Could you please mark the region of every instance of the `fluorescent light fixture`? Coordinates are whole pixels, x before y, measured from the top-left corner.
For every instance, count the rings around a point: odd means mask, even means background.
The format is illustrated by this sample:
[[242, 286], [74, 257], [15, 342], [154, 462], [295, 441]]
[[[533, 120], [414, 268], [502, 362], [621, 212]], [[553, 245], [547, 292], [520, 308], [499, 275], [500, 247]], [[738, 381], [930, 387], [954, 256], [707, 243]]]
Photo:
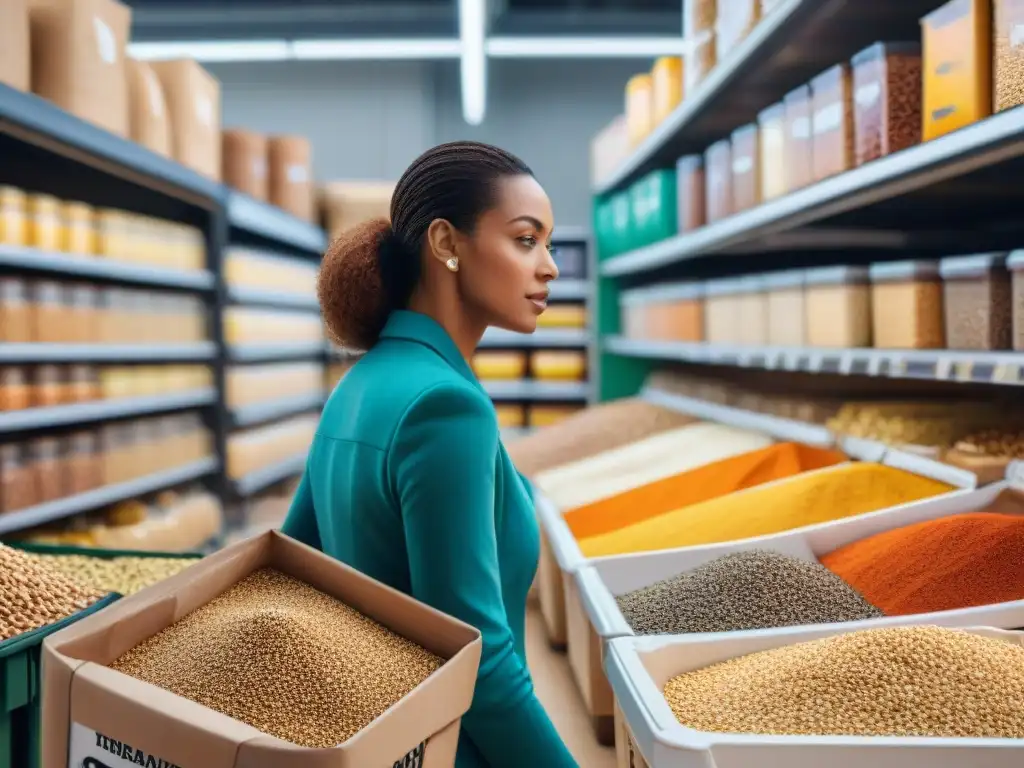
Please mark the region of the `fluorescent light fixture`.
[[135, 58], [142, 60], [160, 60], [178, 58], [191, 58], [203, 62], [276, 61], [285, 60], [291, 57], [290, 44], [284, 40], [242, 40], [238, 41], [180, 41], [131, 43], [128, 47], [128, 53]]
[[452, 59], [459, 57], [461, 48], [459, 41], [455, 39], [442, 39], [340, 40], [297, 40], [292, 43], [292, 54], [295, 59], [310, 60], [405, 60]]
[[486, 112], [486, 92], [487, 76], [485, 39], [487, 22], [485, 0], [459, 0], [459, 27], [461, 48], [460, 72], [462, 105], [464, 120], [471, 125], [478, 125], [482, 123]]
[[662, 56], [679, 56], [684, 54], [689, 46], [683, 37], [616, 37], [612, 36], [592, 37], [491, 37], [486, 44], [486, 52], [490, 57], [512, 59], [535, 58], [648, 58]]

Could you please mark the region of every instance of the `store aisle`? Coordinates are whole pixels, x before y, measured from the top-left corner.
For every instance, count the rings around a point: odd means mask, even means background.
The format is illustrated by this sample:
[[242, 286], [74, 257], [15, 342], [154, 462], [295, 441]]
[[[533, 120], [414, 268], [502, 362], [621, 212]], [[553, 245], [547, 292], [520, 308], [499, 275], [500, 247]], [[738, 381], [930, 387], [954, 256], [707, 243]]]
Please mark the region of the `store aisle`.
[[566, 656], [552, 651], [546, 641], [538, 606], [531, 605], [527, 614], [527, 653], [538, 696], [579, 764], [588, 768], [613, 768], [615, 764], [615, 750], [597, 744], [569, 668]]

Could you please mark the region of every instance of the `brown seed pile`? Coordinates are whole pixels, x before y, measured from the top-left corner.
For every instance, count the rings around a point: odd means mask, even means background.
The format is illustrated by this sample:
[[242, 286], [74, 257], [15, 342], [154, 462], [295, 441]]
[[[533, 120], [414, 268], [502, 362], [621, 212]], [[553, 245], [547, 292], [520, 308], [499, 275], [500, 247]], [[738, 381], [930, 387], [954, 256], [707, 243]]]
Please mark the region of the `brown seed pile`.
[[43, 564], [27, 553], [0, 544], [0, 642], [55, 623], [87, 608], [103, 597], [105, 593], [91, 587], [85, 586]]
[[218, 597], [123, 655], [110, 667], [208, 707], [285, 741], [311, 748], [329, 748], [343, 743], [416, 687], [443, 664], [443, 660], [324, 593], [275, 570], [264, 568], [255, 572]]
[[80, 583], [89, 585], [106, 593], [115, 592], [124, 595], [129, 595], [172, 576], [196, 562], [197, 558], [140, 557], [129, 556], [102, 558], [83, 555], [62, 555], [36, 554], [36, 558], [50, 567], [65, 574]]
[[839, 577], [817, 562], [809, 562], [770, 551], [754, 550], [731, 554], [711, 561], [693, 570], [621, 596], [617, 600], [626, 620], [636, 634], [723, 632], [879, 618], [883, 614]]
[[1017, 38], [1017, 31], [1023, 19], [1019, 5], [1011, 0], [1000, 0], [994, 3], [995, 16], [994, 53], [994, 108], [997, 113], [1024, 103], [1024, 49]]
[[933, 627], [907, 627], [866, 630], [774, 649], [737, 658], [672, 678], [663, 691], [677, 719], [688, 727], [704, 731], [792, 735], [904, 736], [1024, 738], [1024, 647], [962, 631]]

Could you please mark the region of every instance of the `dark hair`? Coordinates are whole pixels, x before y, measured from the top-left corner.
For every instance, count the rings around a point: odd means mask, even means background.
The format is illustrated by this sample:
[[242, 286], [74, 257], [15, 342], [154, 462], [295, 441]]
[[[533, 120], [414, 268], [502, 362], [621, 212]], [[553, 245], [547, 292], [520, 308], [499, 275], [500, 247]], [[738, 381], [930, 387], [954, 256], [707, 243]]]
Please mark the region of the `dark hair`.
[[463, 232], [472, 232], [479, 216], [494, 205], [494, 183], [503, 176], [532, 175], [530, 168], [511, 153], [484, 143], [461, 141], [435, 146], [413, 161], [397, 182], [390, 205], [390, 221], [380, 218], [364, 222], [344, 232], [330, 244], [323, 258], [317, 286], [324, 322], [335, 341], [349, 349], [366, 350], [376, 342], [391, 312], [406, 307], [420, 276], [422, 242], [430, 223], [436, 219], [444, 219]]

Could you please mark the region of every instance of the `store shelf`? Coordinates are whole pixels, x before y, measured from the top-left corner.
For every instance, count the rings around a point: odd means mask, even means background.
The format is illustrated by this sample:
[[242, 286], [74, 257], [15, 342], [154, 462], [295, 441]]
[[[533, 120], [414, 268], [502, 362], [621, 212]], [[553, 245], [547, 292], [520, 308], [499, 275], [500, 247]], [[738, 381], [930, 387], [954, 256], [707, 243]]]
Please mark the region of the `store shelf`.
[[702, 343], [639, 341], [618, 337], [610, 337], [604, 341], [605, 351], [624, 356], [657, 360], [798, 372], [932, 380], [1009, 385], [1024, 385], [1024, 353], [944, 350], [892, 350], [801, 348], [762, 346], [750, 347]]
[[187, 344], [62, 344], [40, 343], [0, 343], [0, 364], [33, 363], [100, 363], [167, 362], [204, 361], [213, 359], [216, 354], [216, 345], [212, 342], [198, 342]]
[[539, 328], [532, 334], [520, 334], [496, 328], [489, 328], [483, 337], [479, 346], [482, 348], [493, 347], [566, 348], [578, 348], [585, 347], [588, 342], [588, 332], [584, 329]]
[[279, 399], [263, 403], [258, 403], [231, 409], [232, 423], [235, 428], [247, 427], [316, 409], [322, 408], [325, 401], [325, 392], [314, 392]]
[[327, 241], [326, 233], [318, 227], [294, 216], [275, 206], [270, 205], [238, 192], [230, 191], [227, 196], [226, 209], [230, 226], [295, 249], [320, 255], [326, 247]]
[[286, 309], [298, 309], [319, 312], [319, 303], [316, 297], [312, 296], [276, 291], [265, 290], [235, 286], [227, 286], [227, 297], [232, 303]]
[[591, 296], [591, 290], [588, 281], [581, 279], [568, 278], [564, 279], [560, 278], [550, 283], [549, 300], [574, 301], [585, 301]]
[[[935, 228], [958, 225], [964, 212], [976, 206], [1004, 207], [1021, 194], [1002, 186], [981, 190], [975, 182], [959, 178], [964, 174], [998, 169], [1006, 172], [1006, 178], [1017, 177], [1002, 164], [1011, 158], [1024, 157], [1024, 107], [996, 115], [953, 133], [872, 162], [696, 230], [605, 260], [600, 266], [601, 275], [620, 276], [654, 270], [708, 254], [754, 250], [769, 251], [791, 248], [915, 247], [953, 254], [965, 246], [954, 243], [948, 232], [916, 237], [911, 230], [919, 223]], [[956, 196], [964, 202], [936, 221], [932, 206], [912, 206], [908, 195], [923, 189], [933, 198]], [[857, 214], [858, 229], [876, 224], [883, 228], [861, 229], [861, 235], [849, 230], [805, 229], [800, 233], [793, 230], [850, 213]], [[941, 182], [963, 181], [966, 188], [953, 190], [942, 187]], [[1003, 197], [1000, 206], [986, 204], [996, 191]], [[976, 231], [972, 242], [980, 241]]]
[[690, 152], [701, 152], [712, 142], [729, 135], [732, 130], [755, 119], [759, 111], [783, 98], [788, 91], [805, 83], [831, 65], [843, 61], [879, 39], [894, 40], [919, 39], [919, 18], [941, 4], [941, 0], [830, 0], [783, 0], [779, 7], [763, 18], [750, 35], [729, 51], [719, 51], [719, 63], [687, 99], [648, 136], [611, 176], [593, 190], [598, 194], [609, 192], [658, 167], [672, 167], [679, 157]]
[[153, 396], [122, 398], [41, 408], [34, 408], [0, 413], [0, 434], [4, 434], [130, 417], [207, 406], [217, 402], [216, 390], [209, 388], [188, 392]]
[[108, 486], [73, 496], [0, 515], [0, 535], [37, 526], [88, 511], [99, 509], [108, 505], [201, 478], [217, 471], [219, 467], [218, 460], [212, 457], [179, 467], [150, 475], [127, 482]]
[[588, 399], [590, 392], [589, 384], [585, 382], [571, 382], [520, 380], [481, 382], [490, 397], [498, 399], [543, 401], [548, 400], [579, 400]]
[[189, 271], [122, 262], [104, 257], [86, 254], [70, 254], [45, 251], [33, 248], [0, 244], [0, 268], [52, 275], [59, 275], [89, 278], [97, 280], [202, 291], [211, 290], [215, 284], [214, 274], [204, 270]]
[[227, 346], [228, 358], [233, 362], [271, 362], [304, 359], [323, 356], [324, 350], [324, 342], [316, 341], [314, 342], [301, 342], [266, 344], [250, 344]]
[[109, 172], [113, 175], [159, 190], [210, 209], [216, 207], [223, 198], [224, 188], [218, 183], [176, 162], [163, 157], [134, 142], [119, 137], [70, 114], [39, 97], [0, 84], [0, 132], [63, 156]]
[[834, 435], [824, 426], [806, 423], [717, 404], [698, 399], [665, 392], [652, 388], [647, 388], [641, 393], [641, 397], [648, 402], [707, 421], [715, 422], [734, 427], [762, 432], [777, 439], [821, 446], [829, 446], [835, 443]]
[[241, 498], [249, 497], [276, 483], [299, 474], [304, 470], [307, 454], [303, 452], [271, 466], [250, 473], [237, 480], [233, 484], [236, 495]]

